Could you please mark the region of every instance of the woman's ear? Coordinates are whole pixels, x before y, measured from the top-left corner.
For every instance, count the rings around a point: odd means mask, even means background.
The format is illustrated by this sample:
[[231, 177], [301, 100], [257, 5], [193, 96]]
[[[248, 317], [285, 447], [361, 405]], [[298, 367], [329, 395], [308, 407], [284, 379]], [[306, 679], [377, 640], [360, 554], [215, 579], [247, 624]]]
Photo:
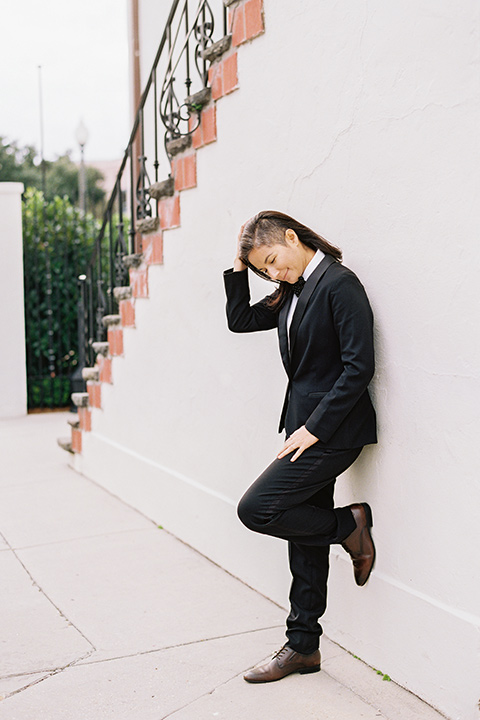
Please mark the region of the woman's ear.
[[292, 246], [296, 246], [299, 244], [299, 240], [297, 234], [290, 228], [285, 231], [285, 239], [286, 243]]

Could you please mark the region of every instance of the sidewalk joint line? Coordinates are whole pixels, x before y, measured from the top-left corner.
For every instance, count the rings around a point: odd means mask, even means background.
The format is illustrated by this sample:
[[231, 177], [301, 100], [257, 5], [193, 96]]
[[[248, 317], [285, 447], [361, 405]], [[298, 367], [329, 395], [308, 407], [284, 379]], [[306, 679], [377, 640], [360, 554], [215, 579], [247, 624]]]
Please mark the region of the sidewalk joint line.
[[219, 689], [233, 680], [244, 674], [249, 668], [247, 668], [221, 682], [211, 690], [203, 692], [198, 696], [184, 705], [175, 709], [171, 712], [166, 715], [161, 717], [159, 720], [166, 720], [175, 716], [179, 712], [191, 706], [203, 698], [214, 694]]
[[65, 614], [55, 603], [43, 589], [35, 579], [35, 578], [21, 559], [14, 548], [10, 544], [1, 532], [0, 536], [5, 542], [16, 559], [30, 579], [33, 584], [45, 598], [55, 609], [64, 620], [67, 623], [76, 630], [79, 635], [89, 644], [92, 649], [91, 651], [96, 651], [96, 647], [94, 645], [86, 636]]
[[[143, 532], [152, 530], [152, 528], [131, 528], [129, 529], [107, 531], [90, 535], [86, 535], [41, 543], [34, 545], [30, 545], [15, 547], [15, 550], [19, 552], [27, 550], [41, 548], [56, 545], [64, 544], [103, 537], [107, 537], [124, 533], [133, 532]], [[5, 548], [5, 550], [11, 549], [13, 552], [13, 547]]]
[[101, 659], [97, 659], [92, 658], [90, 661], [82, 663], [81, 667], [89, 665], [105, 663], [120, 660], [143, 656], [150, 654], [159, 653], [175, 649], [224, 639], [244, 636], [255, 633], [278, 628], [284, 628], [284, 624], [253, 629], [240, 632], [200, 639], [201, 640], [194, 640], [158, 648], [151, 649], [123, 655]]
[[51, 670], [34, 671], [30, 673], [21, 673], [4, 676], [1, 679], [20, 677], [24, 675], [28, 676], [32, 674], [43, 673], [44, 676], [33, 681], [22, 687], [5, 694], [1, 699], [5, 700], [15, 695], [19, 694], [52, 677], [63, 672], [70, 667], [72, 667], [85, 658], [90, 656], [94, 650], [91, 650], [78, 658], [76, 658], [65, 665]]

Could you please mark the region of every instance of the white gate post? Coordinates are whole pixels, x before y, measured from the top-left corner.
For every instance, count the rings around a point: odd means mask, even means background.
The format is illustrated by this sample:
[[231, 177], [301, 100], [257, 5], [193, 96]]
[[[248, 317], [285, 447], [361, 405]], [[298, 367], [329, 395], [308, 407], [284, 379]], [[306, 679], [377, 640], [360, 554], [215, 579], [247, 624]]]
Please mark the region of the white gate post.
[[27, 390], [25, 336], [23, 263], [23, 250], [21, 196], [24, 189], [23, 183], [11, 182], [0, 182], [0, 250], [2, 262], [2, 278], [0, 284], [0, 334], [2, 349], [0, 353], [0, 418], [20, 416], [27, 414]]

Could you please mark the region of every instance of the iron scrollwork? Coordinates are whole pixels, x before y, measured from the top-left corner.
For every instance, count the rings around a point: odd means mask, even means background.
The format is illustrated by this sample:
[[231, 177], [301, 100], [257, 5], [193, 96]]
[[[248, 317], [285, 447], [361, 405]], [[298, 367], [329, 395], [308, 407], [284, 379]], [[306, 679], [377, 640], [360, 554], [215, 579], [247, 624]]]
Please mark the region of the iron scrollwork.
[[151, 184], [146, 167], [146, 162], [147, 158], [144, 154], [139, 157], [139, 165], [140, 165], [136, 187], [136, 197], [137, 201], [136, 210], [136, 214], [137, 220], [143, 219], [152, 216], [152, 210], [150, 204], [150, 197], [147, 189]]
[[117, 226], [118, 234], [114, 251], [114, 267], [115, 287], [122, 286], [128, 284], [128, 271], [123, 261], [123, 257], [128, 254], [124, 236], [124, 225], [122, 220]]
[[194, 35], [197, 42], [195, 50], [195, 63], [199, 74], [205, 87], [207, 85], [208, 77], [208, 73], [203, 55], [204, 50], [213, 43], [214, 24], [214, 17], [212, 11], [208, 2], [204, 2], [201, 14], [197, 17], [197, 21], [194, 27]]
[[[203, 106], [188, 101], [188, 96], [186, 102], [180, 103], [175, 92], [176, 71], [183, 55], [186, 55], [187, 67], [189, 69], [190, 46], [192, 35], [195, 40], [194, 57], [196, 67], [202, 84], [202, 88], [206, 87], [208, 80], [208, 73], [205, 61], [202, 54], [205, 49], [213, 43], [214, 23], [214, 16], [209, 4], [205, 0], [197, 10], [192, 28], [187, 28], [186, 36], [175, 62], [172, 59], [174, 47], [170, 49], [170, 61], [163, 85], [159, 107], [159, 113], [163, 124], [166, 130], [164, 139], [166, 150], [169, 142], [178, 138], [190, 135], [197, 129], [200, 123], [200, 112]], [[189, 96], [192, 81], [187, 70], [187, 76], [184, 82]], [[188, 7], [186, 2], [184, 13]]]
[[[124, 255], [136, 255], [137, 228], [153, 220], [155, 195], [151, 196], [144, 139], [144, 112], [149, 94], [153, 88], [154, 128], [154, 156], [152, 160], [157, 185], [159, 163], [157, 144], [161, 133], [156, 131], [161, 121], [165, 130], [164, 137], [167, 159], [171, 164], [173, 155], [188, 146], [190, 135], [200, 126], [201, 110], [210, 99], [205, 91], [208, 84], [208, 68], [210, 60], [204, 54], [214, 43], [214, 15], [208, 0], [171, 0], [171, 9], [149, 77], [137, 111], [129, 142], [117, 175], [117, 184], [108, 202], [101, 231], [96, 237], [94, 254], [90, 261], [84, 288], [86, 319], [82, 326], [82, 332], [89, 341], [103, 341], [106, 333], [102, 320], [105, 313], [112, 314], [115, 310], [113, 289], [128, 283], [128, 269], [124, 261]], [[121, 182], [129, 174], [128, 204], [128, 222], [124, 228]], [[223, 32], [226, 33], [226, 8], [222, 0], [216, 0], [223, 19]], [[113, 229], [114, 207], [118, 204], [118, 221]], [[157, 87], [157, 71], [159, 80], [162, 67], [163, 82]], [[91, 345], [87, 344], [91, 362], [94, 358]], [[169, 182], [173, 187], [173, 178], [170, 172]], [[108, 228], [109, 236], [104, 235]], [[180, 103], [179, 98], [186, 98]]]

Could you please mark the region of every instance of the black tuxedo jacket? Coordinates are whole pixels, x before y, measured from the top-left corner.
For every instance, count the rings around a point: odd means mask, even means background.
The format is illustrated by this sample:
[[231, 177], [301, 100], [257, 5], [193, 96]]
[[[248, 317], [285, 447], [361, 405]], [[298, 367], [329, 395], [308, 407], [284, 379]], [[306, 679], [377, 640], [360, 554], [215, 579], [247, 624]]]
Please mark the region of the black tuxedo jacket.
[[288, 436], [303, 425], [326, 447], [337, 449], [357, 448], [376, 441], [376, 427], [375, 414], [367, 389], [374, 372], [373, 315], [364, 288], [354, 273], [327, 254], [306, 282], [295, 309], [290, 329], [290, 343], [287, 337], [287, 317], [290, 304], [288, 300], [278, 313], [267, 305], [268, 297], [251, 306], [247, 270], [238, 272], [227, 270], [224, 274], [227, 302], [228, 328], [234, 332], [250, 332], [277, 328], [282, 359], [289, 379], [279, 430], [285, 429]]

